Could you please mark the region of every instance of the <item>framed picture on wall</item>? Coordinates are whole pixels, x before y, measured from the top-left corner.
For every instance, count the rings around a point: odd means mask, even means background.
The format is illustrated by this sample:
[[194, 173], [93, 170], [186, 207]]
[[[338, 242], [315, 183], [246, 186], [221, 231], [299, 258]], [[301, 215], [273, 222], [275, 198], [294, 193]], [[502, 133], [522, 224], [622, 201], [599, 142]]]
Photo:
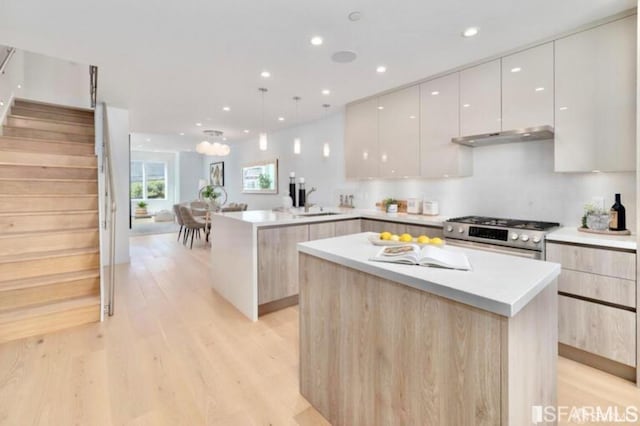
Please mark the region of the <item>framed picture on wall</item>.
[[242, 169], [242, 192], [252, 194], [278, 194], [278, 160], [277, 160], [264, 161], [245, 165]]
[[224, 162], [216, 162], [210, 164], [210, 168], [209, 181], [210, 184], [216, 186], [224, 186]]

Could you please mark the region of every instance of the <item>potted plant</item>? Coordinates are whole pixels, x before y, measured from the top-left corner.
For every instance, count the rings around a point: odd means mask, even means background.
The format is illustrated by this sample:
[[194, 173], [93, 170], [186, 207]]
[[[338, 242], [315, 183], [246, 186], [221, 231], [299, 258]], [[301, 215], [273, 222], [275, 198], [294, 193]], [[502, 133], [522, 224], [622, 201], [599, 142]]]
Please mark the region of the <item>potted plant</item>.
[[212, 210], [215, 210], [217, 206], [217, 200], [220, 196], [221, 194], [214, 189], [216, 188], [212, 185], [208, 185], [202, 189], [202, 198], [209, 203]]
[[270, 189], [271, 187], [272, 181], [271, 177], [267, 174], [263, 173], [258, 176], [258, 184], [261, 190], [262, 189]]
[[383, 205], [387, 213], [397, 213], [398, 211], [398, 201], [395, 199], [391, 198], [387, 198], [383, 201]]
[[135, 211], [135, 216], [138, 217], [143, 217], [148, 216], [148, 213], [147, 208], [148, 204], [144, 201], [140, 201], [137, 203], [137, 207]]
[[609, 211], [600, 207], [598, 207], [592, 204], [585, 204], [584, 209], [584, 213], [582, 219], [582, 227], [594, 230], [600, 230], [600, 231], [608, 229], [610, 216]]

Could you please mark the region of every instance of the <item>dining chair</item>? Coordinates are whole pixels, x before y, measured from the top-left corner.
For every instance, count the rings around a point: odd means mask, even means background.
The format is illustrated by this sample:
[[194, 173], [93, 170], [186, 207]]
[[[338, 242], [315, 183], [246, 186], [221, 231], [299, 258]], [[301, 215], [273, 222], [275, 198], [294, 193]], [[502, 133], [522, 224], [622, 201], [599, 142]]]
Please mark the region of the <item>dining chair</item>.
[[180, 206], [179, 208], [182, 219], [186, 228], [186, 235], [185, 239], [183, 243], [187, 242], [190, 234], [191, 238], [190, 248], [192, 249], [193, 245], [193, 241], [197, 232], [198, 236], [200, 229], [206, 229], [206, 225], [205, 221], [198, 217], [198, 218], [194, 216], [190, 208], [184, 206]]
[[[184, 227], [184, 223], [181, 216], [180, 211], [180, 206], [181, 205], [177, 204], [172, 206], [174, 207], [173, 208], [175, 215], [177, 223], [180, 225], [179, 233], [177, 239], [178, 242], [179, 240], [181, 235]], [[185, 232], [186, 234], [186, 229]]]

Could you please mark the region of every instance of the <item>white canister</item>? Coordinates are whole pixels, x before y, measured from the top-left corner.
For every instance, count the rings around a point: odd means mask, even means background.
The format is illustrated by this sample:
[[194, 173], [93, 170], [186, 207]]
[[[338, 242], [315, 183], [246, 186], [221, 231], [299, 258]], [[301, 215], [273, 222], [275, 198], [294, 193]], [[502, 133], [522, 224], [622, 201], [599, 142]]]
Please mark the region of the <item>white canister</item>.
[[439, 214], [439, 208], [438, 203], [437, 201], [429, 200], [425, 200], [422, 204], [422, 214], [425, 215], [430, 215], [434, 216]]
[[417, 198], [408, 198], [407, 201], [407, 213], [412, 214], [420, 214], [422, 210], [422, 200]]

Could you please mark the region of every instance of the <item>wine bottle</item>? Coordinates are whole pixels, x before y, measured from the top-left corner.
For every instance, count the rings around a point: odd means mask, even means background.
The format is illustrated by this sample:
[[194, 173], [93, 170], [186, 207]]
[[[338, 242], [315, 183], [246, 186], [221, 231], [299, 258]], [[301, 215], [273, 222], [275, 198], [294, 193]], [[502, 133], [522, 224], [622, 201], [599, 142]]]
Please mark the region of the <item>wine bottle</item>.
[[306, 200], [305, 179], [301, 177], [299, 180], [299, 198], [298, 196], [299, 202], [299, 207], [305, 207], [306, 201]]
[[295, 177], [295, 173], [291, 171], [290, 175], [289, 190], [289, 195], [292, 201], [292, 205], [293, 207], [297, 207], [296, 200], [296, 190]]
[[610, 210], [610, 222], [609, 229], [615, 231], [621, 231], [626, 230], [626, 214], [625, 207], [621, 203], [621, 196], [618, 192], [615, 196], [615, 202]]

